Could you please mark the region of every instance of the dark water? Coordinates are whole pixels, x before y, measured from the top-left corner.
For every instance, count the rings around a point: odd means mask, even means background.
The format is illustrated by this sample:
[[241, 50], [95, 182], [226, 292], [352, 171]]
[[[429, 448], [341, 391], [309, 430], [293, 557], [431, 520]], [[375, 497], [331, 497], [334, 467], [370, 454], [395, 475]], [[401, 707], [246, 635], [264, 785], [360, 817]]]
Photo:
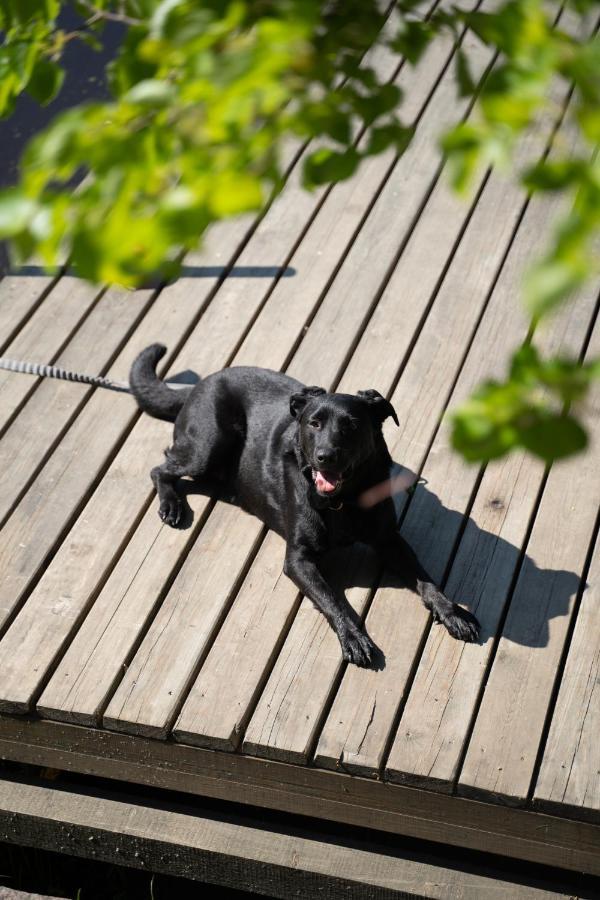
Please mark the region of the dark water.
[[[56, 114], [82, 102], [106, 99], [108, 95], [105, 73], [106, 64], [114, 57], [118, 49], [123, 32], [123, 27], [115, 23], [109, 23], [104, 30], [102, 38], [103, 47], [101, 51], [96, 51], [74, 39], [67, 46], [63, 59], [66, 75], [60, 94], [47, 107], [42, 107], [26, 94], [21, 95], [11, 116], [6, 119], [0, 119], [0, 189], [15, 183], [18, 179], [19, 161], [28, 141], [52, 120]], [[67, 32], [77, 27], [79, 20], [72, 8], [66, 6], [59, 18], [60, 26]], [[0, 242], [0, 274], [7, 269], [8, 258], [5, 246]]]

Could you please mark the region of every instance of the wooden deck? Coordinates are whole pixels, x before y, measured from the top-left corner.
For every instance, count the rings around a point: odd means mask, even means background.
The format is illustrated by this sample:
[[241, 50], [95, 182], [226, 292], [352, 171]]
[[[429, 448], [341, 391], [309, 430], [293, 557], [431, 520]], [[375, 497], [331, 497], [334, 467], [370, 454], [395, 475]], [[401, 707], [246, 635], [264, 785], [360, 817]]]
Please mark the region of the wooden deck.
[[[193, 522], [177, 531], [160, 523], [148, 473], [170, 441], [171, 427], [139, 414], [129, 395], [0, 372], [0, 754], [5, 758], [214, 797], [600, 874], [600, 549], [595, 549], [600, 481], [600, 399], [597, 393], [584, 411], [592, 442], [588, 453], [547, 470], [521, 452], [483, 469], [465, 464], [450, 448], [446, 415], [485, 378], [502, 375], [509, 354], [529, 333], [519, 296], [522, 271], [544, 249], [561, 202], [554, 197], [529, 200], [510, 177], [484, 172], [464, 200], [451, 193], [434, 137], [470, 112], [467, 101], [457, 97], [449, 42], [436, 42], [416, 70], [376, 50], [371, 61], [405, 92], [405, 118], [417, 124], [416, 136], [405, 155], [371, 157], [351, 181], [308, 195], [299, 184], [303, 148], [290, 144], [287, 187], [261, 220], [241, 219], [216, 226], [174, 285], [131, 293], [86, 285], [68, 272], [53, 280], [32, 268], [0, 281], [0, 353], [124, 379], [137, 352], [158, 339], [170, 347], [164, 373], [208, 373], [228, 365], [250, 364], [284, 370], [302, 381], [348, 392], [374, 387], [391, 399], [401, 424], [384, 428], [393, 457], [424, 480], [403, 506], [401, 531], [448, 594], [474, 611], [482, 623], [482, 642], [463, 646], [432, 622], [416, 597], [379, 570], [366, 548], [355, 548], [334, 574], [385, 656], [385, 668], [371, 672], [343, 664], [337, 640], [321, 616], [282, 573], [284, 542], [238, 509], [189, 490]], [[598, 284], [593, 284], [535, 336], [542, 350], [584, 356], [599, 352]], [[521, 168], [551, 149], [554, 121], [534, 128], [518, 151]], [[480, 76], [494, 63], [487, 49], [469, 34], [464, 43]], [[555, 85], [557, 109], [568, 101], [568, 84]], [[573, 146], [573, 135], [561, 127], [553, 145]]]

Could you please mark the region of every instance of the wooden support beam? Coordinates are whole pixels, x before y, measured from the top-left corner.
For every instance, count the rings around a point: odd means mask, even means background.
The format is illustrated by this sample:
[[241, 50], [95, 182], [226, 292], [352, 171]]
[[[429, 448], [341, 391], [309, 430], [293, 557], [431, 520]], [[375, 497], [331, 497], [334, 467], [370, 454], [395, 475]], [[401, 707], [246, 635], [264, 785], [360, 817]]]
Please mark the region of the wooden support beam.
[[414, 852], [408, 857], [384, 847], [352, 840], [339, 842], [330, 834], [319, 834], [310, 827], [282, 829], [281, 824], [202, 814], [191, 808], [142, 802], [119, 795], [12, 781], [0, 781], [0, 838], [6, 841], [142, 869], [285, 898], [297, 896], [322, 900], [415, 897], [440, 898], [447, 900], [484, 900], [501, 895], [518, 900], [547, 900], [557, 896], [553, 890], [505, 881], [493, 875], [442, 866], [431, 856]]

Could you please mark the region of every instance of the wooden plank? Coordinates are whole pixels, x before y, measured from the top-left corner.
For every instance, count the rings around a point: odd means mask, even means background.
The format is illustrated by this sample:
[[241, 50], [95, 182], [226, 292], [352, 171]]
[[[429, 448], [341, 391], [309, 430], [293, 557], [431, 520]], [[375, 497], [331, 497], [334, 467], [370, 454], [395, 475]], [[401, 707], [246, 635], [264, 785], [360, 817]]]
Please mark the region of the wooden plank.
[[[381, 770], [389, 736], [406, 693], [406, 686], [430, 619], [424, 609], [410, 613], [415, 598], [409, 590], [391, 587], [378, 591], [367, 618], [367, 628], [389, 661], [382, 673], [348, 667], [318, 744], [315, 760], [320, 765], [374, 776]], [[468, 688], [454, 696], [450, 674], [453, 660], [457, 663], [482, 650], [480, 643], [468, 646], [454, 640], [443, 628], [435, 628], [429, 635], [387, 767], [387, 776], [395, 780], [420, 777], [424, 781], [445, 781], [442, 773], [446, 758], [460, 754], [460, 737], [468, 726], [466, 697], [477, 691], [477, 668], [469, 672]], [[451, 407], [460, 404], [485, 378], [499, 377], [511, 352], [527, 335], [527, 323], [519, 305], [515, 303], [525, 268], [544, 250], [548, 235], [543, 223], [553, 220], [561, 204], [555, 200], [533, 202], [528, 208], [449, 402]], [[496, 594], [509, 590], [510, 570], [493, 534], [502, 529], [502, 541], [508, 541], [509, 559], [515, 565], [544, 469], [533, 461], [523, 469], [523, 457], [511, 457], [502, 467], [502, 479], [491, 466], [473, 515], [477, 516], [463, 541], [471, 555], [462, 563], [471, 580], [454, 585], [452, 578], [446, 592], [458, 602], [482, 597], [478, 578], [486, 572], [471, 558], [475, 548], [497, 563], [501, 557], [505, 568], [495, 571]], [[418, 488], [401, 531], [433, 577], [440, 582], [451, 559], [454, 546], [480, 470], [465, 463], [452, 449], [448, 422], [442, 422], [422, 473], [429, 487]], [[569, 315], [556, 321], [543, 349], [555, 351], [580, 350], [595, 306], [595, 296], [590, 289], [569, 310]], [[490, 626], [484, 609], [476, 611], [483, 626], [484, 642]], [[495, 502], [505, 491], [508, 483], [514, 504]], [[454, 721], [452, 698], [462, 714], [461, 731]], [[440, 722], [441, 717], [455, 726], [445, 738]]]
[[[188, 665], [193, 669], [195, 661], [186, 655], [183, 638], [187, 630], [193, 630], [202, 648], [200, 633], [206, 638], [218, 622], [220, 607], [227, 602], [230, 573], [238, 574], [260, 533], [259, 522], [254, 535], [234, 509], [224, 506], [223, 517], [211, 519], [195, 544], [193, 554], [185, 557], [196, 536], [197, 528], [187, 534], [173, 529], [157, 527], [155, 509], [153, 515], [148, 511], [125, 551], [121, 563], [113, 571], [54, 676], [38, 703], [38, 711], [45, 715], [75, 722], [91, 724], [97, 722], [121, 672], [139, 640], [139, 634], [149, 614], [148, 597], [160, 604], [165, 588], [165, 559], [184, 564], [164, 605], [171, 606], [174, 630], [165, 636], [154, 630], [149, 655], [172, 652], [169, 641], [176, 634], [182, 642], [182, 649], [171, 672], [161, 672], [150, 708], [165, 694], [171, 695], [174, 681]], [[215, 568], [214, 561], [226, 539], [233, 542], [228, 558]], [[141, 678], [145, 670], [134, 661], [131, 667]]]
[[[118, 727], [121, 718], [126, 712], [131, 732], [157, 737], [167, 737], [169, 722], [165, 718], [165, 706], [169, 711], [187, 686], [214, 632], [218, 628], [248, 558], [252, 556], [262, 531], [261, 523], [223, 503], [222, 515], [210, 517], [178, 575], [157, 617], [145, 637], [140, 650], [127, 668], [126, 676], [115, 693], [103, 718], [105, 727]], [[165, 579], [159, 556], [156, 561], [154, 594], [158, 593]], [[85, 708], [90, 704], [84, 681], [81, 692], [81, 704]], [[145, 568], [142, 598], [148, 586], [148, 573]], [[91, 697], [104, 697], [90, 685]], [[222, 552], [226, 542], [228, 547], [226, 555]], [[104, 694], [108, 693], [103, 680]]]
[[[454, 600], [470, 602], [482, 625], [482, 643], [468, 646], [457, 644], [441, 629], [432, 629], [427, 640], [387, 767], [387, 775], [395, 780], [448, 790], [456, 777], [464, 739], [493, 644], [492, 640], [505, 603], [543, 474], [543, 465], [522, 454], [513, 454], [505, 460], [487, 467], [445, 589]], [[468, 500], [468, 493], [475, 485], [473, 468], [462, 464], [457, 456], [449, 452], [447, 428], [443, 427], [431, 454], [427, 478], [444, 485], [441, 501], [448, 507], [463, 506]], [[578, 354], [595, 297], [588, 291], [551, 322], [548, 332], [536, 335], [536, 343], [544, 353], [553, 353], [560, 350]], [[428, 532], [439, 534], [448, 516], [442, 505], [436, 510], [425, 493], [425, 503], [415, 503], [415, 512], [425, 528], [416, 528], [415, 538], [427, 546]], [[492, 348], [504, 337], [500, 333], [489, 341]], [[547, 209], [547, 219], [556, 219], [556, 210]], [[520, 288], [519, 274], [514, 285], [515, 295]], [[451, 548], [447, 545], [443, 555], [446, 562]], [[482, 361], [482, 372], [492, 361]], [[528, 262], [526, 255], [520, 264], [522, 269]], [[561, 149], [566, 139], [562, 134]], [[524, 228], [531, 231], [534, 223]], [[530, 255], [539, 255], [539, 248]], [[497, 290], [503, 286], [502, 277]]]
[[[27, 485], [34, 477], [55, 443], [90, 394], [91, 388], [83, 384], [45, 380], [40, 384], [0, 440], [0, 456], [10, 461], [10, 466], [0, 467], [0, 521], [4, 520]], [[152, 294], [148, 291], [129, 292], [111, 289], [103, 295], [55, 362], [60, 367], [90, 374], [100, 374], [110, 362], [151, 301]], [[13, 374], [12, 379], [27, 378]]]
[[267, 641], [270, 651], [274, 656], [296, 612], [299, 596], [296, 587], [282, 573], [285, 554], [285, 542], [271, 531], [261, 547], [188, 696], [173, 731], [174, 738], [182, 742], [224, 750], [235, 750], [246, 725], [248, 712], [255, 703], [263, 683], [265, 668], [265, 635], [280, 636], [280, 641]]
[[0, 353], [4, 354], [5, 349], [15, 337], [18, 331], [45, 297], [59, 277], [47, 275], [41, 268], [36, 271], [34, 266], [5, 275], [0, 282]]
[[[213, 581], [218, 580], [217, 590], [208, 578], [198, 579], [196, 590], [191, 592], [185, 582], [179, 587], [177, 579], [107, 709], [103, 721], [105, 727], [158, 737], [166, 737], [174, 715], [196, 672], [198, 662], [222, 621], [246, 560], [261, 534], [261, 523], [255, 518], [236, 514], [236, 510], [219, 504], [202, 532], [200, 541], [227, 512], [230, 522], [208, 565], [214, 570]], [[250, 613], [242, 623], [236, 615], [234, 628], [230, 626], [231, 617], [227, 618], [219, 634], [219, 643], [210, 650], [207, 665], [215, 682], [209, 696], [216, 705], [212, 714], [230, 719], [236, 706], [244, 713], [245, 706], [230, 685], [238, 686], [238, 678], [231, 678], [232, 668], [252, 666], [252, 649], [259, 661], [264, 626], [283, 628], [293, 609], [297, 591], [282, 573], [284, 544], [277, 535], [271, 534], [262, 546], [234, 601], [244, 609], [244, 597], [251, 596]], [[237, 743], [235, 730], [221, 745], [223, 749], [233, 749]], [[248, 549], [244, 560], [232, 552], [237, 542]], [[200, 564], [189, 556], [189, 568], [198, 569]], [[247, 680], [247, 692], [255, 691], [254, 680]], [[218, 553], [226, 540], [230, 551], [226, 554]]]
[[[600, 391], [594, 390], [581, 415], [590, 432], [590, 446], [586, 453], [553, 466], [548, 478], [526, 550], [527, 558], [521, 569], [483, 696], [459, 780], [459, 792], [471, 795], [492, 795], [513, 803], [524, 802], [529, 791], [544, 723], [555, 682], [556, 675], [600, 501], [600, 485], [596, 477], [600, 456]], [[596, 324], [589, 349], [590, 357], [600, 351], [600, 325]]]
[[281, 763], [110, 732], [30, 718], [0, 716], [0, 753], [8, 759], [168, 789], [307, 816], [477, 850], [592, 874], [600, 874], [600, 828], [594, 825], [520, 809], [515, 809], [313, 768], [295, 767]]
[[[400, 370], [399, 362], [405, 359], [410, 342], [404, 342], [405, 336], [416, 333], [443, 276], [446, 262], [450, 262], [464, 226], [468, 220], [470, 203], [475, 199], [482, 183], [477, 181], [469, 187], [466, 194], [460, 197], [450, 188], [446, 174], [442, 174], [435, 186], [424, 213], [420, 216], [371, 316], [363, 327], [360, 340], [342, 375], [339, 389], [351, 391], [363, 386], [364, 373], [369, 371], [371, 384], [384, 386], [393, 384]], [[347, 284], [349, 291], [352, 283], [349, 278]], [[562, 24], [569, 14], [563, 14]], [[561, 102], [558, 95], [555, 102]]]
[[586, 580], [587, 584], [583, 594], [551, 724], [534, 793], [534, 801], [538, 807], [551, 809], [560, 814], [565, 810], [580, 817], [585, 810], [598, 821], [600, 817], [600, 746], [598, 740], [600, 728], [600, 545], [598, 541]]
[[106, 791], [89, 793], [70, 784], [68, 789], [0, 780], [0, 836], [9, 842], [114, 863], [125, 865], [284, 898], [300, 893], [306, 898], [393, 898], [410, 896], [464, 900], [496, 897], [501, 890], [518, 900], [548, 900], [558, 895], [542, 886], [504, 881], [498, 871], [479, 872], [480, 867], [445, 867], [442, 861], [415, 851], [408, 860], [388, 847], [354, 839], [351, 845], [302, 825], [297, 821], [269, 824], [249, 816], [204, 815], [196, 809], [182, 805], [168, 806], [155, 800], [141, 804], [133, 797]]
[[[358, 178], [341, 186], [332, 193], [319, 213], [299, 251], [290, 261], [299, 274], [298, 280], [280, 282], [271, 296], [265, 309], [274, 304], [278, 310], [283, 296], [288, 304], [294, 299], [293, 308], [301, 312], [297, 327], [309, 316], [338, 261], [334, 257], [324, 256], [315, 264], [313, 254], [322, 246], [328, 234], [334, 233], [347, 244], [351, 239], [363, 213], [368, 207], [374, 189], [372, 177], [378, 172], [377, 179], [384, 178], [388, 166], [379, 159], [379, 170], [368, 167], [369, 177], [366, 184], [362, 183], [364, 169]], [[121, 696], [129, 698], [125, 707], [109, 707], [106, 716], [112, 727], [117, 727], [117, 721], [113, 715], [114, 708], [120, 708], [119, 727], [132, 727], [136, 732], [140, 727], [151, 728], [155, 734], [163, 734], [177, 704], [180, 694], [187, 686], [190, 673], [180, 670], [181, 680], [178, 690], [164, 696], [165, 707], [159, 717], [156, 706], [152, 711], [153, 719], [142, 722], [138, 710], [146, 708], [150, 716], [150, 706], [141, 702], [146, 690], [154, 697], [152, 669], [144, 660], [144, 655], [154, 646], [150, 634], [139, 647], [136, 659], [145, 678], [133, 677], [133, 669], [125, 674]], [[284, 364], [297, 339], [297, 332], [290, 326], [286, 339], [273, 342], [273, 315], [259, 317], [251, 332], [260, 334], [258, 345], [263, 348], [259, 363], [277, 369]], [[170, 628], [172, 602], [182, 602], [180, 597], [163, 605], [153, 626], [151, 634], [160, 633], [166, 641]], [[108, 638], [105, 643], [112, 673], [109, 680], [105, 664], [100, 666], [98, 676], [104, 684], [111, 685], [124, 660], [114, 657], [111, 643]], [[435, 81], [436, 70], [428, 66], [428, 80], [417, 89], [420, 82], [416, 74], [411, 75], [416, 89], [410, 92], [414, 103], [425, 102], [428, 93], [427, 85]], [[69, 653], [60, 667], [54, 681], [67, 671], [72, 672], [71, 657]], [[47, 713], [55, 716], [61, 713], [49, 702], [49, 695], [45, 694], [41, 699]], [[186, 658], [195, 661], [199, 654], [198, 646], [192, 645], [185, 654]], [[245, 362], [246, 344], [232, 361], [236, 364]], [[156, 655], [157, 662], [166, 668], [170, 668], [168, 661]], [[439, 50], [436, 58], [442, 67], [446, 58]], [[155, 596], [148, 594], [149, 608], [153, 608]], [[303, 273], [310, 273], [311, 283], [307, 285]], [[278, 235], [285, 234], [284, 226], [280, 225]], [[91, 632], [86, 630], [82, 640], [87, 640]], [[213, 562], [218, 569], [221, 563], [218, 558]], [[211, 348], [215, 342], [209, 331]], [[119, 618], [114, 619], [114, 626], [118, 627]], [[196, 636], [190, 632], [188, 636], [194, 641]], [[255, 523], [248, 526], [254, 533]], [[219, 506], [213, 515], [220, 515]], [[290, 201], [289, 195], [286, 199], [286, 208]]]
[[[4, 355], [12, 359], [46, 363], [52, 363], [70, 336], [87, 314], [101, 293], [101, 289], [70, 275], [64, 275], [12, 342], [6, 348]], [[14, 374], [6, 370], [0, 370], [0, 396], [1, 400], [0, 433], [27, 397], [34, 391], [40, 380], [31, 376]]]
[[[391, 452], [411, 470], [419, 470], [454, 380], [460, 368], [463, 349], [470, 338], [520, 216], [524, 198], [520, 188], [495, 175], [487, 183], [437, 297], [392, 398], [400, 423], [399, 430], [386, 422], [384, 430]], [[301, 714], [307, 701], [302, 689], [303, 680], [295, 676], [298, 690], [276, 663], [264, 694], [270, 701], [261, 700], [249, 725], [244, 746], [245, 751], [305, 763], [316, 737], [321, 717], [309, 718]], [[330, 657], [323, 656], [323, 666], [313, 673], [312, 703], [319, 691], [323, 710], [340, 671], [341, 657], [338, 650], [336, 664], [330, 664], [334, 654], [332, 644]], [[538, 129], [529, 134], [521, 152], [523, 161], [536, 159], [543, 150], [548, 130]], [[307, 665], [315, 664], [306, 647], [306, 639], [301, 624], [292, 627], [286, 643], [295, 642], [297, 655], [302, 652]], [[419, 636], [427, 621], [425, 610], [413, 599], [414, 611], [411, 616], [410, 627]], [[274, 722], [278, 714], [278, 703], [284, 703], [287, 710], [292, 703], [296, 715], [286, 712], [287, 721], [294, 723], [294, 729], [275, 728]], [[302, 739], [297, 724], [301, 719], [304, 726]], [[410, 667], [416, 645], [409, 649]], [[335, 637], [331, 632], [327, 640], [335, 642]], [[374, 707], [371, 703], [366, 708], [370, 713]], [[362, 604], [357, 610], [360, 615], [364, 608]], [[426, 379], [427, 391], [422, 390]]]

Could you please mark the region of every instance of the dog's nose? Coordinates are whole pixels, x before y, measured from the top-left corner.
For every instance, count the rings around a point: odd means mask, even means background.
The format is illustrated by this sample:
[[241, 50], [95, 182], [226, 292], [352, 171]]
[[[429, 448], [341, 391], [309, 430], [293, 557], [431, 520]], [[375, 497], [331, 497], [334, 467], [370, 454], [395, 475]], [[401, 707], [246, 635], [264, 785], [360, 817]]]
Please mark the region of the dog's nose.
[[318, 463], [322, 465], [334, 463], [335, 459], [335, 452], [331, 450], [322, 449], [317, 451], [316, 456]]

